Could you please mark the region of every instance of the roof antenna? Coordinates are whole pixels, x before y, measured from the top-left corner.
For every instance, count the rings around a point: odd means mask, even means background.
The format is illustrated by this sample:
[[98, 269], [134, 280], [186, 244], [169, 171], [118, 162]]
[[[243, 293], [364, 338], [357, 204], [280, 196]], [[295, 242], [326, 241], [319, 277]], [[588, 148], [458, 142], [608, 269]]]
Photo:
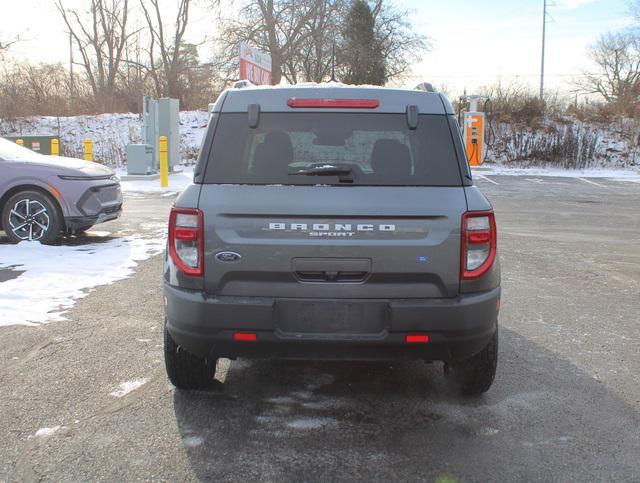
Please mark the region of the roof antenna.
[[335, 76], [335, 41], [332, 45], [332, 60], [331, 73], [331, 77], [330, 81], [333, 82], [338, 82]]

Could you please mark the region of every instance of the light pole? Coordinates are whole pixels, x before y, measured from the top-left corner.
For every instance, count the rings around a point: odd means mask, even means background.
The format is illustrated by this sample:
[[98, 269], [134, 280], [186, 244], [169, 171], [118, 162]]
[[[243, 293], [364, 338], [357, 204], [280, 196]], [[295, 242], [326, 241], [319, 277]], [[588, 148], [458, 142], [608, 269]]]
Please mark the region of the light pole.
[[544, 2], [543, 10], [542, 33], [542, 41], [541, 64], [540, 89], [540, 100], [543, 105], [544, 103], [544, 80], [545, 58], [545, 50], [546, 32], [547, 10], [547, 0], [543, 0]]

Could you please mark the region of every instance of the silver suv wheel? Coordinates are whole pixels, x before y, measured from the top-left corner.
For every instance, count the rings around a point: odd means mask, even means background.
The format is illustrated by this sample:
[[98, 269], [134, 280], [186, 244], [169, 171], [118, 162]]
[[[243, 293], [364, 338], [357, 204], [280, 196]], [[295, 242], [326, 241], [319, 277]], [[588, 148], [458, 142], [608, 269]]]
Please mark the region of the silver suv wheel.
[[47, 208], [40, 201], [28, 198], [24, 198], [15, 203], [9, 214], [9, 223], [12, 233], [18, 238], [22, 240], [36, 241], [41, 239], [46, 234], [49, 229], [51, 221]]

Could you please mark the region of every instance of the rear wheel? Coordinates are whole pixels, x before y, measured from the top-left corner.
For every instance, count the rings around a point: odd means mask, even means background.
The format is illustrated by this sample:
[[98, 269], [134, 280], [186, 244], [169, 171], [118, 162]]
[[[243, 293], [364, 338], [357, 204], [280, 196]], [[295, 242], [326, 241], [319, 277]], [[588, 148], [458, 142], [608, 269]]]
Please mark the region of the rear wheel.
[[498, 354], [498, 330], [497, 328], [492, 338], [485, 348], [477, 354], [467, 359], [451, 363], [445, 364], [445, 374], [447, 377], [463, 395], [478, 395], [487, 391], [491, 386], [494, 380], [497, 366]]
[[165, 326], [164, 337], [164, 351], [166, 371], [169, 379], [176, 388], [181, 389], [201, 389], [206, 388], [212, 385], [214, 372], [217, 363], [217, 359], [211, 360], [205, 359], [190, 353], [175, 342], [168, 331]]
[[51, 243], [57, 239], [61, 231], [63, 223], [59, 209], [51, 198], [41, 192], [28, 190], [17, 193], [8, 199], [2, 213], [2, 227], [11, 241], [17, 243], [24, 241], [39, 241], [46, 244]]

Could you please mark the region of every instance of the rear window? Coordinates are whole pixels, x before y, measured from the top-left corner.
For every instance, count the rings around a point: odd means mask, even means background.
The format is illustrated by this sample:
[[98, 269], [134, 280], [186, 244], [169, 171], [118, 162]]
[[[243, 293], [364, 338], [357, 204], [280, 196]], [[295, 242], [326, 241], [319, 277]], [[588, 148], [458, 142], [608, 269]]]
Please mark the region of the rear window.
[[337, 113], [261, 113], [257, 128], [250, 128], [247, 113], [228, 113], [220, 115], [208, 160], [204, 182], [224, 184], [357, 185], [419, 186], [461, 186], [461, 177], [447, 117], [442, 115], [420, 115], [417, 129], [409, 130], [405, 114]]

